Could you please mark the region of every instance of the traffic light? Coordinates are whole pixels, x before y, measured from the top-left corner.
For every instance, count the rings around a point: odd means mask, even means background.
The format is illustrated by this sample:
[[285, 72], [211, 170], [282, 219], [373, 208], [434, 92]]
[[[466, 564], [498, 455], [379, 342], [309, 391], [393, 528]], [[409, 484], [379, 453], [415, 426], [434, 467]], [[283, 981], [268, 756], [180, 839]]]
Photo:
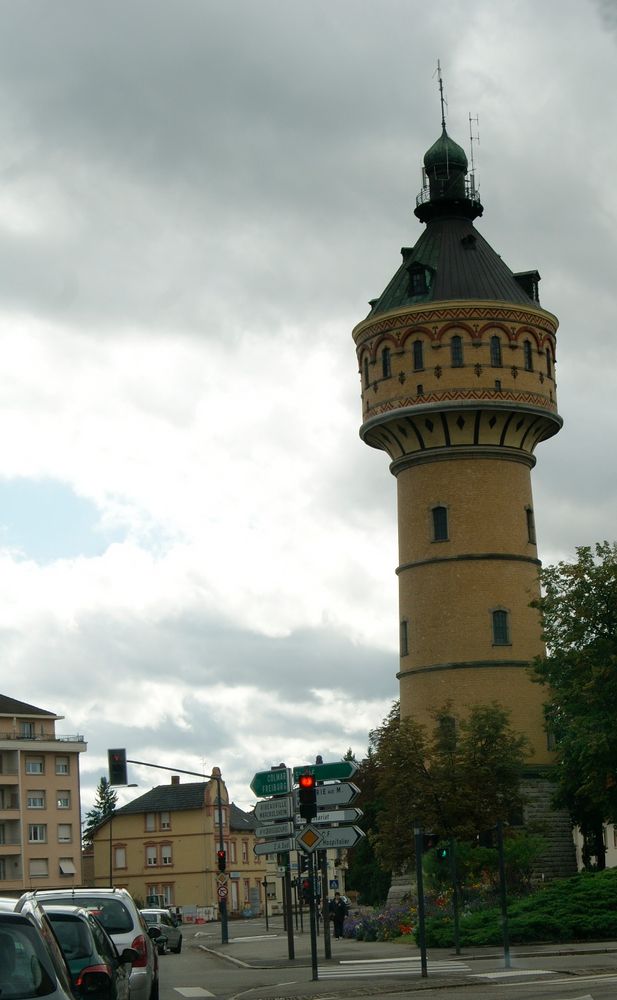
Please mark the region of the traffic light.
[[126, 749], [108, 749], [108, 759], [109, 781], [110, 785], [128, 785], [127, 774]]
[[424, 832], [422, 835], [422, 848], [423, 854], [430, 850], [436, 847], [439, 839], [437, 834], [430, 832]]
[[301, 875], [308, 872], [308, 856], [305, 854], [300, 854], [299, 859], [299, 871]]
[[219, 871], [224, 872], [226, 868], [226, 852], [223, 848], [217, 851], [217, 863]]
[[308, 905], [311, 903], [313, 896], [312, 884], [312, 880], [307, 877], [301, 878], [301, 898], [303, 903]]
[[316, 789], [316, 785], [315, 776], [310, 774], [301, 774], [298, 779], [299, 789], [298, 797], [299, 799], [300, 815], [309, 822], [317, 816]]
[[443, 844], [434, 849], [434, 851], [437, 862], [441, 865], [445, 865], [449, 863], [450, 856], [449, 847]]

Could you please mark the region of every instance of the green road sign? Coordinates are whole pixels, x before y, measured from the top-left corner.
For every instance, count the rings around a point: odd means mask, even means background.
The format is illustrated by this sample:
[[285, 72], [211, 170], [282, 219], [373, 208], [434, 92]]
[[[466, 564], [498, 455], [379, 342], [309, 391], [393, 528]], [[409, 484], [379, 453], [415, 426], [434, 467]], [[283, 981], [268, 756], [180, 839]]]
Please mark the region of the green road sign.
[[262, 772], [257, 772], [250, 783], [250, 787], [254, 794], [259, 797], [275, 795], [283, 795], [288, 793], [291, 789], [291, 772], [289, 768], [280, 768]]
[[297, 782], [301, 774], [309, 774], [314, 775], [317, 781], [336, 780], [347, 780], [352, 778], [358, 770], [358, 764], [353, 761], [343, 760], [339, 761], [295, 767], [293, 771], [294, 782]]

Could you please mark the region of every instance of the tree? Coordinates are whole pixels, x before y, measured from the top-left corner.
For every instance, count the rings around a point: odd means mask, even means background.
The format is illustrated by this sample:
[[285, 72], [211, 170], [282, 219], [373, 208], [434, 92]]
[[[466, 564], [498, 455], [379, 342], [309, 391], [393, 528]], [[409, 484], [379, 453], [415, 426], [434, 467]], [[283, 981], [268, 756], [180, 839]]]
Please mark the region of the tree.
[[375, 854], [371, 832], [376, 828], [379, 816], [384, 808], [377, 787], [377, 767], [373, 750], [369, 748], [367, 756], [359, 765], [359, 770], [354, 778], [360, 789], [358, 804], [363, 809], [363, 815], [359, 822], [360, 827], [368, 834], [359, 841], [357, 845], [348, 851], [348, 866], [345, 883], [347, 888], [358, 891], [358, 901], [363, 904], [375, 906], [385, 902], [391, 882], [391, 870], [383, 868]]
[[404, 869], [412, 861], [414, 852], [413, 828], [419, 826], [443, 839], [470, 839], [522, 809], [519, 786], [524, 761], [529, 751], [526, 738], [510, 729], [507, 711], [497, 704], [473, 706], [467, 715], [457, 719], [449, 702], [434, 713], [434, 725], [430, 729], [411, 719], [400, 719], [398, 706], [396, 702], [381, 727], [369, 735], [377, 769], [377, 792], [381, 805], [376, 828], [372, 836], [376, 852], [382, 866], [392, 871]]
[[83, 833], [83, 842], [88, 844], [92, 842], [93, 833], [98, 826], [114, 812], [117, 802], [117, 794], [110, 784], [107, 778], [102, 776], [97, 787], [95, 801], [93, 807], [86, 813], [85, 822]]
[[615, 724], [615, 706], [617, 702], [617, 545], [605, 542], [593, 546], [576, 548], [576, 562], [562, 562], [541, 571], [542, 597], [532, 603], [542, 614], [547, 655], [534, 661], [535, 678], [549, 689], [545, 712], [548, 731], [554, 735], [557, 757], [555, 803], [568, 809], [573, 823], [580, 827], [584, 840], [584, 862], [588, 867], [593, 854], [599, 869], [605, 867], [604, 822], [617, 822], [617, 728]]

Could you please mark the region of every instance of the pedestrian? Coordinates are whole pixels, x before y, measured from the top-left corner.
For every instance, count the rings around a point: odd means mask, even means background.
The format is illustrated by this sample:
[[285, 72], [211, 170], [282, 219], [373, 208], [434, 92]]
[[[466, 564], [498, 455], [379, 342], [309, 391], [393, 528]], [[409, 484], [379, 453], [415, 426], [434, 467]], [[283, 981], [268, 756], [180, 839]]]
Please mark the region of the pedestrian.
[[343, 936], [343, 929], [344, 921], [348, 911], [348, 906], [338, 891], [334, 894], [334, 899], [330, 901], [329, 906], [330, 916], [332, 920], [334, 928], [334, 935], [335, 939], [341, 939]]

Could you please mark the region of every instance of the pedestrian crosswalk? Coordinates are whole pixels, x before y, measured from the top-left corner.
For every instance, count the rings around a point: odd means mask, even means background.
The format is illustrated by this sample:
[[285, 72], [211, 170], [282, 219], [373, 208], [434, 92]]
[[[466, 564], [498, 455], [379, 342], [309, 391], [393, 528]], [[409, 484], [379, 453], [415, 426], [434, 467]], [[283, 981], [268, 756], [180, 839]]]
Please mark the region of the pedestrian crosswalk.
[[[419, 956], [391, 959], [373, 960], [341, 961], [337, 966], [319, 967], [319, 979], [361, 978], [410, 975], [420, 977], [422, 969]], [[470, 972], [470, 967], [463, 962], [453, 961], [428, 961], [427, 966], [428, 975], [463, 974]]]

